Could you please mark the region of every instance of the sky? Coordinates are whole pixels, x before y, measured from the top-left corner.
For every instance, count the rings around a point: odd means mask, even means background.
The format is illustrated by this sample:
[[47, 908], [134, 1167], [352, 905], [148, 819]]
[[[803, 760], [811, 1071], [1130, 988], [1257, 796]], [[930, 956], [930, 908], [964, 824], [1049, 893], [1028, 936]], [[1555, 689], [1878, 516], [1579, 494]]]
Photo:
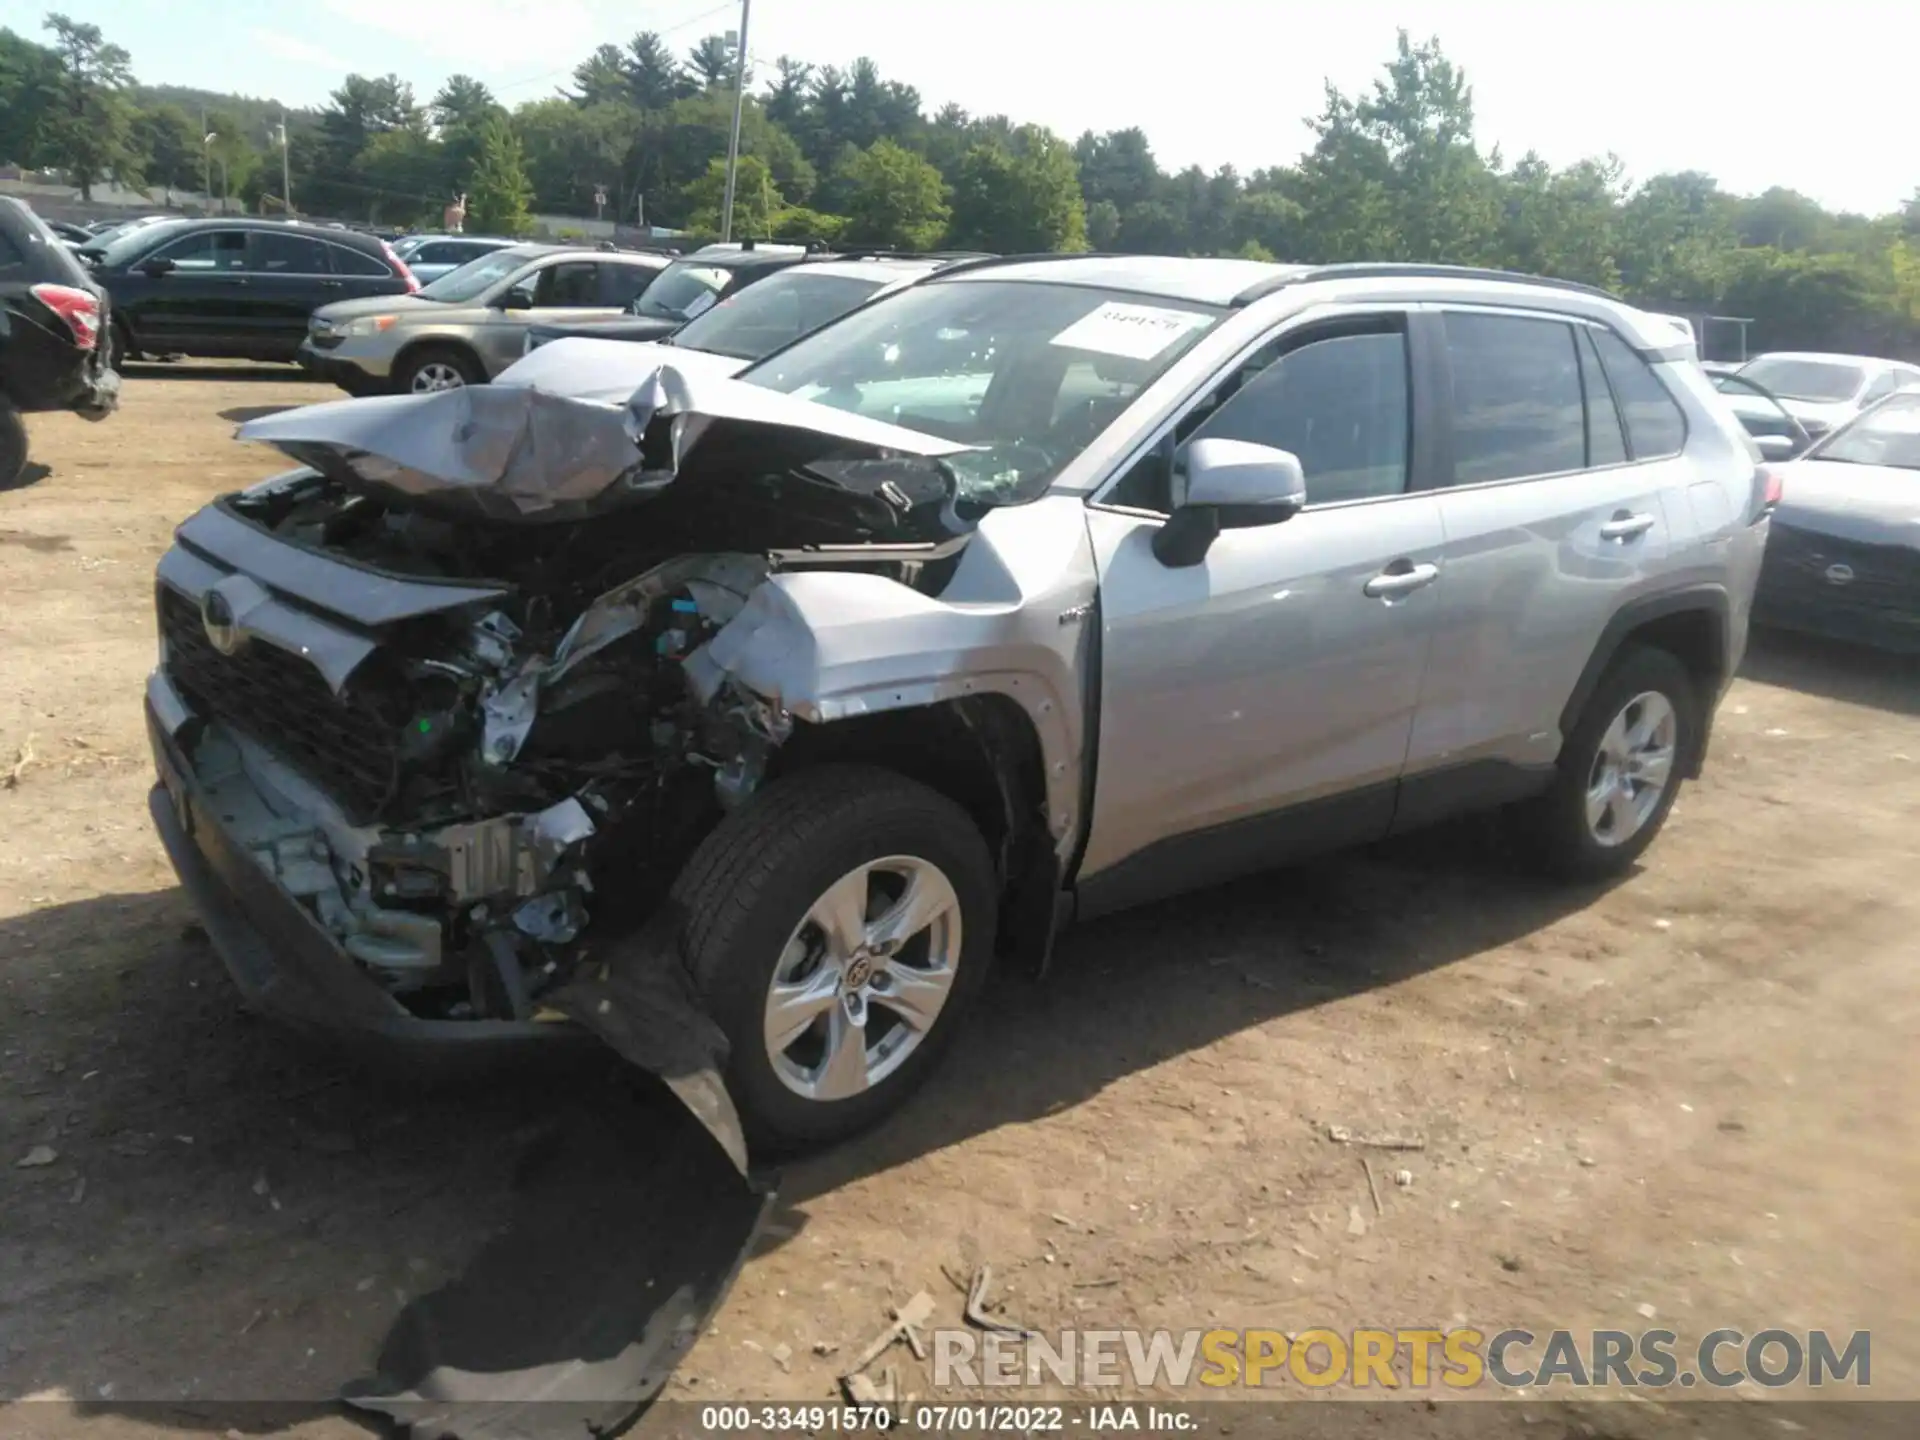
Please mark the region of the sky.
[[[1703, 169], [1736, 193], [1784, 185], [1833, 208], [1880, 214], [1920, 191], [1920, 117], [1911, 98], [1920, 9], [1914, 0], [1827, 0], [1813, 11], [1713, 0], [1399, 0], [956, 0], [752, 0], [748, 50], [763, 79], [779, 54], [839, 65], [870, 55], [885, 77], [915, 85], [930, 111], [944, 103], [1044, 124], [1067, 136], [1139, 125], [1166, 169], [1231, 164], [1242, 171], [1294, 161], [1311, 138], [1303, 120], [1321, 109], [1327, 82], [1352, 95], [1367, 88], [1393, 53], [1396, 28], [1438, 40], [1472, 83], [1481, 146], [1499, 145], [1509, 163], [1531, 148], [1557, 166], [1612, 151], [1635, 179], [1676, 169]], [[139, 80], [232, 91], [318, 107], [348, 71], [400, 74], [423, 102], [452, 71], [478, 76], [508, 105], [553, 94], [592, 47], [653, 28], [683, 53], [703, 35], [738, 28], [737, 0], [33, 0], [0, 0], [0, 24], [41, 39], [40, 18], [57, 5], [130, 50]]]

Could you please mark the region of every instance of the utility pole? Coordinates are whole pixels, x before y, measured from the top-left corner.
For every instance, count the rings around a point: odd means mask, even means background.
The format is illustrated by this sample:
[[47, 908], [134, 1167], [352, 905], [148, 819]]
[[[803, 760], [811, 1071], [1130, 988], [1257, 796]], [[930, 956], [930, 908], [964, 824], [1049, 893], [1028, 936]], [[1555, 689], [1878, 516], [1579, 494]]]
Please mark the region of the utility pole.
[[201, 110], [201, 127], [203, 135], [203, 194], [210, 206], [212, 197], [211, 184], [211, 170], [210, 147], [213, 136], [207, 128], [207, 116], [204, 106]]
[[748, 28], [751, 0], [741, 0], [741, 19], [736, 51], [735, 102], [728, 154], [721, 226], [723, 243], [731, 240], [732, 225], [744, 101], [744, 89], [747, 61]]
[[278, 127], [278, 139], [282, 153], [283, 189], [282, 193], [283, 211], [288, 218], [294, 214], [291, 193], [290, 176], [289, 140], [284, 109]]

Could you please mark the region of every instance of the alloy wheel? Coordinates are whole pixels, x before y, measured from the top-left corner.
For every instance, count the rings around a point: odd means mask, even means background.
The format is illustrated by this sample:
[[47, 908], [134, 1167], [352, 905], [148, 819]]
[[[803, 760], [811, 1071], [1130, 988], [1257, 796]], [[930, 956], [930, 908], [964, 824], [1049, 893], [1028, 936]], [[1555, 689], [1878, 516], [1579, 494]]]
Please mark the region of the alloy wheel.
[[1601, 846], [1611, 848], [1626, 843], [1642, 830], [1658, 809], [1672, 779], [1678, 731], [1677, 713], [1665, 695], [1649, 690], [1632, 697], [1603, 732], [1589, 773], [1585, 798], [1586, 821], [1593, 839]]
[[861, 864], [838, 879], [813, 903], [784, 948], [768, 991], [764, 1015], [765, 1046], [775, 1075], [792, 1092], [819, 1103], [844, 1100], [870, 1090], [890, 1077], [931, 1034], [952, 992], [961, 953], [962, 927], [959, 900], [953, 884], [937, 865], [913, 856], [893, 856]]

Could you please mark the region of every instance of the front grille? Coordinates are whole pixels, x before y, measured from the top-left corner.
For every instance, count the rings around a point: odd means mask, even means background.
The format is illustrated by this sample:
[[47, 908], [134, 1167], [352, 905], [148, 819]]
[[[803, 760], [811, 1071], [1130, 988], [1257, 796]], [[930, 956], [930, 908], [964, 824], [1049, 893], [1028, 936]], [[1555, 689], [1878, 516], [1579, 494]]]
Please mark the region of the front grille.
[[375, 821], [396, 789], [400, 730], [369, 705], [335, 695], [319, 671], [305, 659], [256, 639], [230, 656], [221, 654], [207, 639], [196, 604], [164, 585], [159, 591], [159, 625], [166, 644], [166, 673], [192, 708], [244, 733], [292, 762], [325, 790], [356, 825]]

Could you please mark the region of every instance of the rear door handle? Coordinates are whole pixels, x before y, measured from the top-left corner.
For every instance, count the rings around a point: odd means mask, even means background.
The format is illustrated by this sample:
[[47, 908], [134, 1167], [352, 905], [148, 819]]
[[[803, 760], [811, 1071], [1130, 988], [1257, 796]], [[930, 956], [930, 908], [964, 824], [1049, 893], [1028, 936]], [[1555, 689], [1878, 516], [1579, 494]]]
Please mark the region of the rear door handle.
[[1648, 532], [1655, 524], [1655, 517], [1649, 514], [1635, 514], [1622, 512], [1602, 525], [1600, 532], [1602, 538], [1622, 542], [1636, 538]]
[[1374, 598], [1393, 599], [1416, 591], [1430, 584], [1439, 577], [1439, 568], [1431, 564], [1413, 564], [1403, 561], [1397, 561], [1385, 570], [1368, 581], [1363, 588], [1366, 595]]

